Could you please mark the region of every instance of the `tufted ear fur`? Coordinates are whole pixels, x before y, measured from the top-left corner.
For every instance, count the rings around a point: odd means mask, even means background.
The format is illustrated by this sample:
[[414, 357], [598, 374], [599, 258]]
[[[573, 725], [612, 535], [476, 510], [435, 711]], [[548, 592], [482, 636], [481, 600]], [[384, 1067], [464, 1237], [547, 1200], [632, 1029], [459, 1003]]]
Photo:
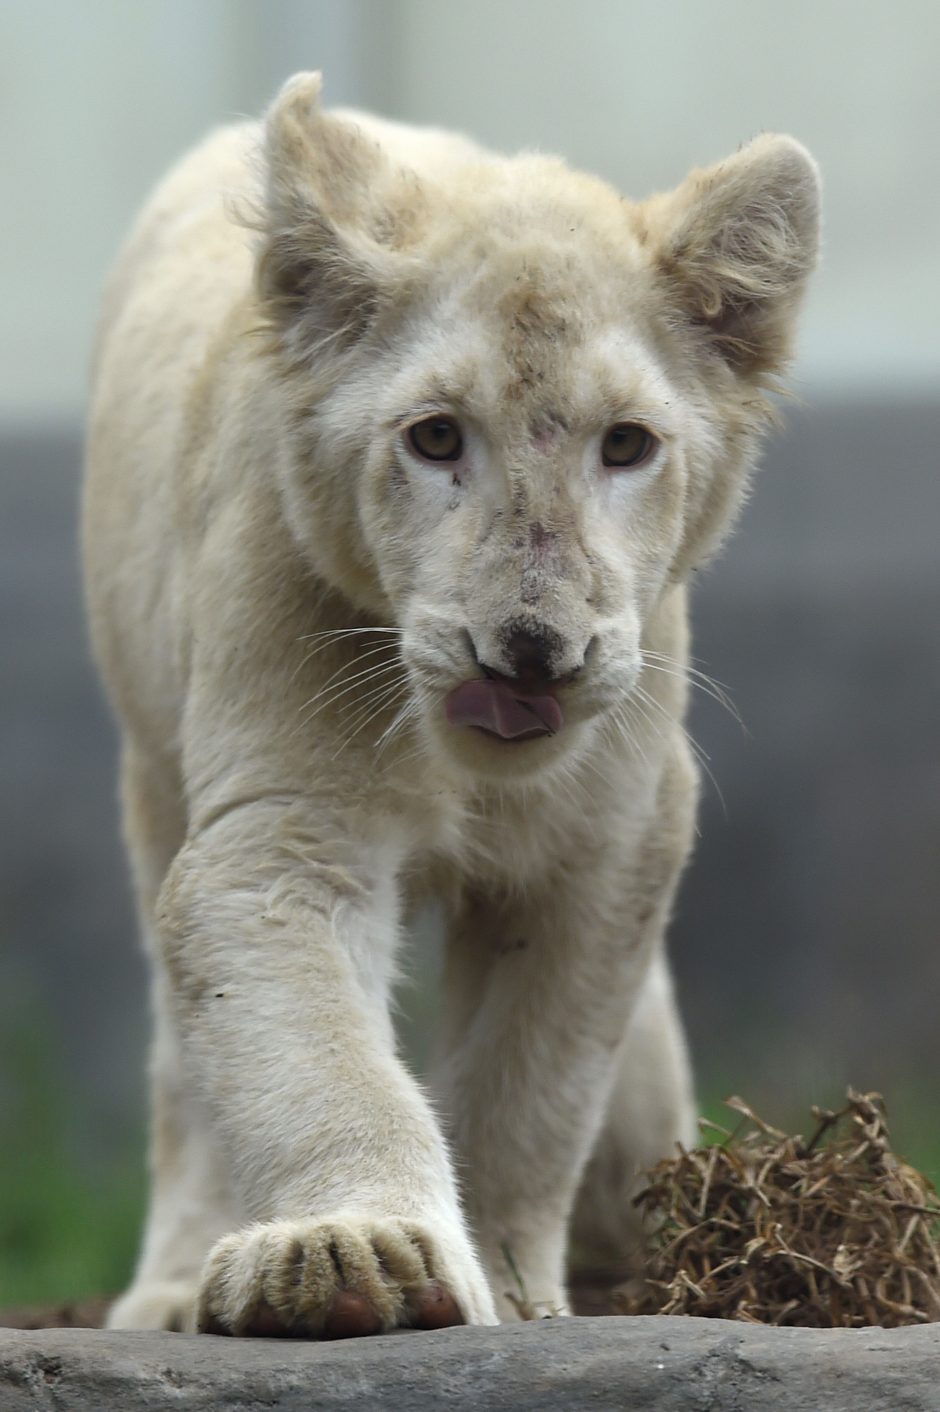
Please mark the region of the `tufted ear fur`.
[[729, 159], [691, 175], [673, 194], [647, 202], [646, 215], [655, 244], [657, 265], [683, 318], [706, 330], [714, 348], [740, 375], [757, 377], [780, 370], [788, 360], [797, 313], [807, 278], [818, 259], [820, 186], [817, 166], [807, 150], [790, 137], [764, 134]]
[[393, 251], [396, 223], [393, 215], [394, 193], [410, 175], [396, 169], [379, 147], [350, 120], [323, 113], [320, 104], [321, 76], [314, 73], [294, 75], [283, 87], [266, 118], [264, 151], [266, 174], [263, 240], [258, 266], [258, 291], [288, 351], [301, 356], [328, 345], [343, 348], [366, 332], [400, 273]]

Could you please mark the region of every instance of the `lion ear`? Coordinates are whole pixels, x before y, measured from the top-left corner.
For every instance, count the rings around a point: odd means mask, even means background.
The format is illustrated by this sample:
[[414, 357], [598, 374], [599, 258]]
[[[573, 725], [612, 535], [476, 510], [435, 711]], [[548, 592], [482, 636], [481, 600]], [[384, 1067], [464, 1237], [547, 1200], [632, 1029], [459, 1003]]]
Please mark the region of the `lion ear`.
[[376, 235], [384, 226], [378, 205], [393, 168], [381, 148], [350, 120], [324, 113], [320, 105], [321, 74], [304, 72], [287, 81], [267, 114], [264, 133], [265, 189], [263, 237], [258, 266], [258, 291], [271, 319], [293, 350], [307, 354], [322, 346], [343, 347], [361, 336], [375, 319], [385, 287], [394, 276], [392, 253]]
[[729, 159], [704, 170], [693, 172], [672, 195], [654, 198], [647, 207], [650, 231], [656, 242], [656, 265], [682, 315], [708, 333], [713, 348], [742, 376], [779, 371], [789, 358], [797, 314], [807, 279], [817, 261], [819, 249], [820, 179], [815, 161], [801, 144], [787, 136], [765, 135], [754, 140]]

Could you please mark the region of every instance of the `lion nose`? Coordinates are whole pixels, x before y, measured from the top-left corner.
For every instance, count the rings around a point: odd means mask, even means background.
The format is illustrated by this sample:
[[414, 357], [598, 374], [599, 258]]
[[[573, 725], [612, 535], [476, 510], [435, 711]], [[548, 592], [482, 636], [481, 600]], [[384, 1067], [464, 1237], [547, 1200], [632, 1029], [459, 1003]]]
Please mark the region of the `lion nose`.
[[564, 652], [564, 644], [559, 634], [543, 623], [511, 626], [505, 635], [504, 655], [512, 670], [512, 674], [516, 679], [549, 682], [555, 677]]
[[475, 660], [486, 675], [515, 683], [524, 693], [550, 690], [569, 681], [583, 668], [595, 642], [593, 636], [582, 653], [578, 653], [557, 630], [540, 621], [528, 619], [508, 621], [487, 645], [488, 650], [480, 650], [471, 633], [465, 629], [465, 638]]

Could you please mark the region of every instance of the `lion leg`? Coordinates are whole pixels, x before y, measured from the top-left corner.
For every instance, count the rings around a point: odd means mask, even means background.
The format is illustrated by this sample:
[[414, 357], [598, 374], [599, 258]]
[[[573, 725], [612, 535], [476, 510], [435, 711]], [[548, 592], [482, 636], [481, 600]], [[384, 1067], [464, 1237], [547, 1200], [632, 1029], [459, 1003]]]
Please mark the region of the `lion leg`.
[[149, 1205], [142, 1247], [132, 1284], [110, 1309], [107, 1322], [111, 1328], [182, 1329], [190, 1319], [202, 1266], [213, 1241], [233, 1225], [232, 1198], [194, 1096], [188, 1093], [164, 978], [154, 939], [154, 911], [157, 892], [183, 838], [184, 821], [170, 766], [155, 767], [131, 747], [122, 756], [121, 785], [126, 842], [130, 854], [141, 929], [154, 974], [152, 995], [155, 1027], [150, 1066], [151, 1113]]
[[569, 1221], [581, 1177], [602, 1125], [618, 1063], [625, 1019], [632, 1011], [651, 959], [644, 930], [609, 919], [619, 909], [603, 907], [592, 915], [592, 900], [617, 873], [613, 867], [596, 877], [586, 868], [577, 878], [574, 891], [549, 889], [544, 896], [468, 895], [455, 921], [449, 947], [446, 1042], [436, 1078], [441, 1108], [455, 1148], [467, 1210], [502, 1318], [568, 1312], [565, 1271]]
[[643, 1249], [643, 1226], [633, 1200], [642, 1185], [644, 1172], [658, 1160], [673, 1153], [677, 1140], [689, 1146], [695, 1139], [695, 1113], [690, 1066], [684, 1034], [674, 998], [672, 982], [664, 951], [660, 951], [652, 963], [625, 1034], [603, 1125], [580, 1186], [571, 1223], [572, 1249], [575, 1264], [625, 1274], [637, 1266]]
[[692, 1113], [688, 1066], [664, 958], [663, 937], [678, 878], [689, 850], [695, 806], [694, 774], [681, 749], [663, 772], [644, 836], [625, 846], [614, 805], [608, 818], [601, 815], [576, 867], [551, 869], [531, 888], [468, 888], [453, 919], [445, 975], [445, 1035], [438, 1080], [441, 1104], [456, 1150], [466, 1209], [503, 1317], [567, 1310], [566, 1261], [571, 1216], [580, 1190], [579, 1220], [584, 1230], [588, 1211], [605, 1245], [630, 1233], [629, 1197], [637, 1166], [668, 1151], [676, 1137], [689, 1137]]
[[650, 884], [642, 921], [651, 960], [626, 1021], [603, 1119], [577, 1194], [571, 1223], [572, 1252], [575, 1264], [605, 1268], [616, 1276], [636, 1269], [642, 1256], [643, 1227], [632, 1201], [641, 1187], [643, 1171], [673, 1152], [676, 1141], [693, 1144], [695, 1136], [695, 1110], [689, 1059], [666, 954], [665, 936], [681, 872], [691, 850], [697, 795], [697, 776], [688, 750], [684, 748], [676, 752], [661, 782], [659, 864], [646, 875]]

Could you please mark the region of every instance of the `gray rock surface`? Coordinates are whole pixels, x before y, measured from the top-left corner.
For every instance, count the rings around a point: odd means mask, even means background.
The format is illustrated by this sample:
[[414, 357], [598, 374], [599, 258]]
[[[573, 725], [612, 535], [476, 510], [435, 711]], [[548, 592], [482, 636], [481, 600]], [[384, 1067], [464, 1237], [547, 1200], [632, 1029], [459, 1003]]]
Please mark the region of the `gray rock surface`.
[[111, 1408], [126, 1412], [243, 1412], [274, 1408], [281, 1412], [324, 1412], [328, 1409], [467, 1412], [502, 1408], [514, 1412], [606, 1412], [630, 1408], [642, 1412], [940, 1412], [940, 1324], [899, 1329], [835, 1330], [780, 1329], [712, 1320], [658, 1317], [548, 1320], [493, 1329], [456, 1329], [325, 1344], [83, 1330], [0, 1331], [0, 1412], [103, 1412]]

